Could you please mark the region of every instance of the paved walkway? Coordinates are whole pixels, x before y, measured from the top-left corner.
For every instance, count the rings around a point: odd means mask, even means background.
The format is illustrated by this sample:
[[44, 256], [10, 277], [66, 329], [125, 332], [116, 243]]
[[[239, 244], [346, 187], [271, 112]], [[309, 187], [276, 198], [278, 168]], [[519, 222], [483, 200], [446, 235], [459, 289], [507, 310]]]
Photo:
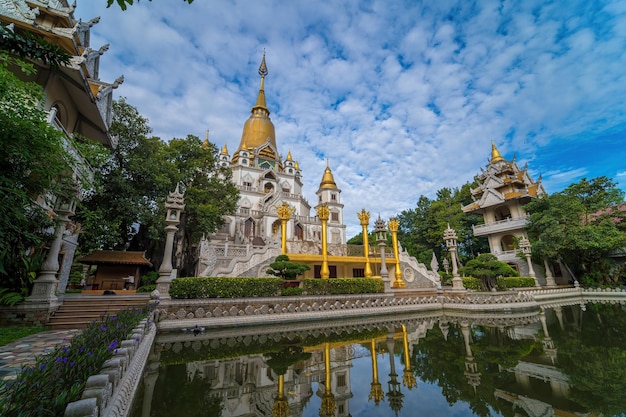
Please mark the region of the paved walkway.
[[17, 340], [4, 346], [0, 347], [0, 381], [15, 379], [17, 372], [21, 370], [22, 366], [34, 364], [36, 357], [54, 350], [58, 345], [68, 343], [73, 336], [82, 330], [72, 329], [70, 330], [53, 330], [37, 333]]

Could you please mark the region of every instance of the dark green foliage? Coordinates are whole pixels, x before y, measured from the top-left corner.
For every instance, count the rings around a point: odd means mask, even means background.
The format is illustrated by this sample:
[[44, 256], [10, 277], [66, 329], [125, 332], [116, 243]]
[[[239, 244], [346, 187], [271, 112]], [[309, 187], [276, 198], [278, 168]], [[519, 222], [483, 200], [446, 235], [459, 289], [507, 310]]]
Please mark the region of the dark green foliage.
[[[43, 99], [43, 90], [36, 84], [23, 82], [8, 69], [8, 64], [14, 64], [24, 72], [33, 73], [33, 67], [10, 56], [0, 50], [0, 143], [2, 151], [0, 155], [0, 253], [0, 279], [2, 290], [2, 303], [13, 304], [29, 294], [35, 276], [44, 254], [39, 248], [52, 238], [55, 224], [54, 215], [33, 202], [33, 198], [55, 195], [69, 197], [71, 188], [63, 179], [69, 177], [71, 157], [64, 149], [64, 136], [45, 121], [47, 113], [38, 106]], [[50, 206], [54, 201], [46, 201]]]
[[303, 289], [299, 287], [290, 287], [286, 288], [283, 288], [281, 292], [282, 297], [283, 296], [299, 296], [303, 294]]
[[478, 257], [467, 262], [465, 266], [461, 268], [459, 272], [467, 276], [478, 278], [482, 281], [482, 290], [490, 290], [496, 287], [496, 279], [498, 276], [515, 277], [519, 275], [514, 269], [504, 262], [498, 261], [495, 255], [489, 254], [481, 254]]
[[347, 294], [357, 294], [380, 293], [384, 292], [384, 284], [381, 279], [371, 278], [340, 278], [336, 279], [306, 279], [302, 281], [305, 295], [324, 295]]
[[37, 36], [27, 32], [19, 33], [10, 30], [5, 26], [0, 24], [0, 50], [4, 50], [23, 59], [28, 59], [37, 60], [51, 67], [56, 67], [68, 65], [71, 57], [67, 52], [60, 47], [50, 43]]
[[156, 284], [151, 284], [147, 285], [142, 285], [141, 287], [137, 288], [136, 292], [143, 293], [145, 292], [150, 293], [156, 289]]
[[207, 278], [178, 278], [172, 281], [170, 292], [171, 297], [177, 299], [222, 298], [232, 298], [261, 296], [275, 296], [280, 294], [283, 284], [283, 280], [278, 278], [252, 278], [230, 277], [211, 277]]
[[274, 262], [269, 265], [270, 269], [266, 269], [266, 273], [272, 275], [288, 280], [294, 280], [299, 275], [311, 269], [308, 265], [290, 261], [288, 255], [280, 255], [276, 257]]
[[86, 382], [89, 377], [98, 373], [104, 362], [112, 357], [116, 348], [130, 335], [133, 329], [154, 309], [154, 304], [119, 311], [115, 316], [104, 315], [99, 321], [94, 321], [81, 333], [75, 336], [67, 346], [60, 346], [48, 354], [38, 357], [34, 366], [23, 368], [16, 380], [4, 382], [0, 389], [0, 414], [5, 417], [20, 417], [63, 416], [67, 404], [80, 399]]
[[608, 260], [609, 254], [616, 249], [626, 247], [625, 212], [616, 208], [624, 201], [624, 193], [619, 189], [614, 181], [606, 177], [599, 177], [591, 180], [583, 179], [560, 192], [531, 201], [524, 208], [531, 214], [527, 230], [533, 245], [533, 257], [539, 262], [546, 258], [553, 261], [564, 260], [580, 282], [587, 286], [620, 284], [622, 271], [617, 268], [614, 263]]
[[535, 280], [531, 277], [497, 277], [496, 282], [497, 288], [502, 290], [516, 288], [531, 287], [535, 287]]
[[485, 253], [490, 250], [486, 239], [482, 237], [474, 237], [472, 225], [482, 223], [482, 216], [473, 214], [466, 214], [462, 212], [461, 207], [472, 202], [471, 193], [472, 184], [466, 183], [460, 188], [444, 188], [436, 192], [436, 198], [432, 200], [425, 196], [420, 196], [415, 208], [403, 211], [398, 217], [399, 225], [398, 239], [402, 246], [411, 255], [416, 257], [419, 262], [430, 265], [433, 250], [440, 261], [447, 252], [443, 238], [444, 231], [449, 224], [458, 233], [458, 252], [461, 262], [473, 257], [478, 253]]
[[278, 375], [283, 375], [288, 371], [289, 367], [299, 362], [307, 360], [311, 357], [311, 353], [305, 352], [301, 346], [291, 344], [276, 351], [266, 352], [263, 355], [267, 357], [266, 364]]

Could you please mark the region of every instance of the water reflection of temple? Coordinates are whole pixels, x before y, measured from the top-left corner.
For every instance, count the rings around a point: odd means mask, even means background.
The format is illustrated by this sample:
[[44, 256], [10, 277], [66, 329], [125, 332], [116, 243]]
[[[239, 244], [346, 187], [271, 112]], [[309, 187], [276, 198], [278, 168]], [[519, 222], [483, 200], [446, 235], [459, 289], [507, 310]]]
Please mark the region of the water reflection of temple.
[[[499, 404], [519, 417], [531, 417], [547, 415], [590, 415], [572, 395], [571, 382], [563, 365], [563, 345], [557, 344], [582, 332], [585, 304], [571, 306], [551, 305], [538, 310], [489, 314], [464, 314], [451, 312], [437, 316], [399, 316], [354, 322], [353, 326], [342, 325], [336, 328], [310, 329], [305, 325], [277, 329], [266, 334], [260, 332], [252, 336], [243, 329], [206, 334], [206, 339], [184, 340], [181, 334], [162, 335], [155, 351], [164, 363], [180, 363], [179, 354], [193, 359], [193, 349], [207, 357], [218, 354], [219, 359], [189, 361], [183, 365], [187, 381], [204, 381], [201, 392], [219, 397], [223, 407], [221, 416], [236, 416], [271, 415], [280, 417], [309, 415], [312, 407], [319, 416], [348, 417], [357, 403], [361, 409], [365, 402], [371, 411], [378, 407], [386, 415], [398, 414], [412, 398], [410, 392], [423, 383], [432, 384], [456, 371], [457, 375], [445, 383], [454, 389], [455, 401], [471, 402], [477, 399], [485, 404]], [[442, 352], [438, 364], [446, 369], [440, 373], [430, 373], [430, 382], [423, 379], [424, 364], [432, 369], [435, 352]], [[354, 398], [355, 387], [364, 385], [368, 393], [362, 398]], [[171, 371], [157, 363], [151, 367], [162, 376]], [[261, 341], [254, 354], [243, 345], [248, 342], [253, 345]], [[488, 350], [494, 340], [502, 343], [499, 350]], [[354, 381], [354, 369], [360, 369], [359, 377]], [[148, 393], [150, 380], [146, 378], [144, 382]], [[145, 415], [161, 416], [148, 411]], [[234, 359], [238, 351], [245, 353]], [[355, 335], [345, 330], [349, 326]]]

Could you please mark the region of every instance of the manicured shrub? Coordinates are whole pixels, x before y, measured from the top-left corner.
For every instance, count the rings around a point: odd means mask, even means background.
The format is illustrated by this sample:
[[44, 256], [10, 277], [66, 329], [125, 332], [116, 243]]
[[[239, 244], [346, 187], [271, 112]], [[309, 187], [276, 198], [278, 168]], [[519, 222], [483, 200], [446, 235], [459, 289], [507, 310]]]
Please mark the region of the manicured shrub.
[[303, 291], [303, 289], [299, 287], [289, 287], [287, 288], [283, 288], [281, 294], [284, 296], [298, 296], [302, 295]]
[[171, 297], [175, 299], [223, 298], [231, 298], [273, 296], [279, 295], [283, 286], [283, 280], [279, 278], [255, 278], [233, 277], [196, 277], [194, 278], [178, 278], [173, 280], [169, 292]]
[[530, 277], [498, 277], [496, 280], [498, 289], [506, 289], [528, 287], [535, 287], [535, 282], [534, 278]]
[[482, 280], [472, 277], [462, 277], [463, 285], [466, 289], [472, 289], [470, 290], [480, 291], [483, 289], [482, 284]]
[[384, 284], [381, 279], [371, 278], [339, 278], [335, 279], [303, 279], [303, 286], [304, 291], [307, 295], [346, 294], [356, 294], [379, 293], [384, 292]]
[[133, 329], [155, 308], [153, 304], [118, 311], [116, 315], [103, 315], [99, 321], [92, 322], [79, 334], [73, 337], [68, 345], [58, 347], [50, 353], [38, 357], [33, 367], [23, 367], [15, 380], [6, 382], [0, 386], [0, 415], [7, 417], [63, 416], [67, 403], [79, 400], [89, 377], [98, 373], [104, 362], [111, 358], [123, 340], [130, 336]]

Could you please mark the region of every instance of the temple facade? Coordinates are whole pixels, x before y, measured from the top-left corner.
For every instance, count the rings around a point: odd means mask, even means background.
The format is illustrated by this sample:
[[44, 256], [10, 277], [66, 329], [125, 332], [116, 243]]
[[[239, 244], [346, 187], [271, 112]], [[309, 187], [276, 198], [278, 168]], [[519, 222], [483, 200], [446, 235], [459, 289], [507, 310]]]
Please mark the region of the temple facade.
[[[366, 277], [371, 269], [376, 273], [380, 271], [380, 258], [373, 257], [370, 265], [363, 248], [357, 253], [352, 253], [346, 242], [346, 230], [341, 192], [328, 162], [321, 177], [313, 205], [303, 196], [302, 169], [290, 149], [285, 157], [278, 150], [275, 130], [265, 98], [265, 81], [268, 71], [264, 55], [259, 69], [260, 85], [256, 101], [244, 126], [238, 148], [231, 154], [225, 144], [220, 152], [216, 163], [232, 171], [232, 179], [241, 193], [235, 214], [226, 216], [223, 228], [201, 240], [196, 268], [196, 276], [265, 276], [269, 264], [281, 253], [287, 254], [291, 260], [309, 265], [311, 269], [304, 274], [305, 278], [324, 277], [325, 270], [328, 277]], [[419, 286], [434, 287], [439, 285], [438, 273], [429, 270], [405, 252], [388, 248], [389, 278]], [[377, 248], [367, 246], [368, 255]]]
[[466, 213], [477, 213], [483, 215], [484, 224], [473, 226], [473, 232], [475, 236], [485, 236], [488, 240], [491, 253], [501, 261], [506, 262], [513, 267], [523, 276], [535, 275], [541, 284], [545, 284], [548, 277], [548, 285], [553, 285], [553, 278], [557, 277], [567, 281], [571, 277], [564, 266], [559, 263], [549, 266], [547, 262], [540, 265], [535, 265], [531, 268], [526, 260], [519, 257], [520, 250], [517, 246], [520, 239], [527, 238], [525, 227], [529, 218], [523, 206], [533, 199], [543, 196], [546, 192], [541, 183], [541, 179], [534, 181], [529, 175], [527, 166], [520, 168], [514, 158], [510, 161], [506, 160], [492, 142], [491, 156], [488, 164], [476, 177], [480, 185], [471, 191], [475, 202], [461, 208]]

